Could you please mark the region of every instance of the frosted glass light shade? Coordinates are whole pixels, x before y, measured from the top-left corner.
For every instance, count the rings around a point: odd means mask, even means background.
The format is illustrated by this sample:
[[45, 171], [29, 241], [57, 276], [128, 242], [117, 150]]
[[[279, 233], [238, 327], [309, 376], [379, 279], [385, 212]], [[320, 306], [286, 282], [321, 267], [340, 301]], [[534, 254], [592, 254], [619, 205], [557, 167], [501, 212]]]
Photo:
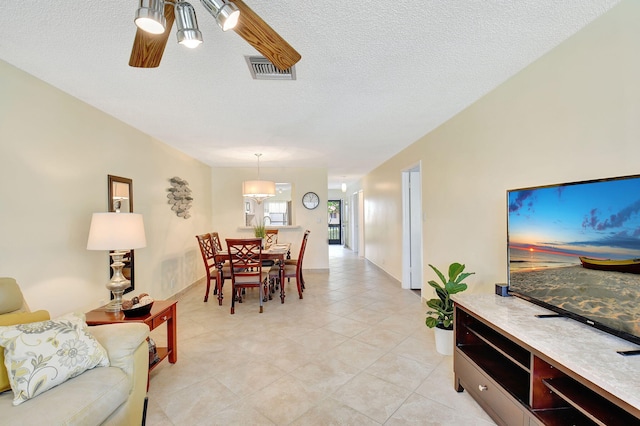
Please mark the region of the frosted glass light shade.
[[103, 212], [101, 213], [93, 213], [87, 245], [87, 250], [128, 250], [146, 247], [146, 239], [142, 215], [134, 213], [112, 213]]

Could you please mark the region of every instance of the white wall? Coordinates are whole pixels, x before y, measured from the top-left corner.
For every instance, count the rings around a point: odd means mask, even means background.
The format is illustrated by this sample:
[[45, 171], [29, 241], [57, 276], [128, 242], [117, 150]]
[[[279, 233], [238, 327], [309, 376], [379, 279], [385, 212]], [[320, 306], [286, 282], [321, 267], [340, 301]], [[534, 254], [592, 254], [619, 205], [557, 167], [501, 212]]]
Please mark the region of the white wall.
[[[366, 257], [395, 277], [401, 280], [401, 171], [421, 159], [423, 165], [424, 265], [431, 263], [443, 268], [455, 260], [467, 264], [467, 270], [477, 272], [466, 281], [471, 284], [471, 291], [491, 292], [495, 282], [506, 282], [506, 189], [640, 173], [640, 25], [640, 2], [629, 0], [622, 3], [486, 96], [373, 171], [362, 180], [366, 206], [365, 219]], [[433, 273], [427, 270], [425, 280], [433, 278]]]
[[[135, 252], [136, 294], [143, 291], [158, 299], [166, 298], [191, 284], [204, 273], [195, 237], [198, 229], [206, 228], [211, 219], [211, 183], [209, 167], [7, 64], [0, 61], [0, 223], [0, 276], [9, 276], [17, 279], [32, 309], [48, 309], [54, 316], [68, 311], [93, 309], [110, 296], [104, 285], [109, 280], [108, 253], [85, 250], [92, 212], [107, 210], [107, 174], [133, 178], [134, 211], [143, 214], [148, 246]], [[191, 220], [178, 218], [167, 203], [166, 190], [173, 175], [188, 180], [194, 196]]]
[[[328, 270], [327, 191], [328, 181], [326, 168], [270, 168], [260, 167], [260, 179], [292, 184], [293, 227], [279, 228], [279, 241], [292, 242], [292, 257], [297, 257], [304, 232], [308, 228], [310, 232], [304, 259], [303, 269]], [[215, 231], [219, 232], [224, 246], [224, 239], [238, 237], [242, 238], [253, 237], [253, 230], [243, 225], [244, 199], [242, 195], [242, 181], [256, 178], [256, 168], [216, 168], [212, 170], [211, 181], [213, 201], [211, 224], [212, 229], [203, 228], [201, 233]], [[309, 191], [315, 192], [320, 197], [320, 204], [315, 210], [308, 210], [301, 204], [302, 196]]]

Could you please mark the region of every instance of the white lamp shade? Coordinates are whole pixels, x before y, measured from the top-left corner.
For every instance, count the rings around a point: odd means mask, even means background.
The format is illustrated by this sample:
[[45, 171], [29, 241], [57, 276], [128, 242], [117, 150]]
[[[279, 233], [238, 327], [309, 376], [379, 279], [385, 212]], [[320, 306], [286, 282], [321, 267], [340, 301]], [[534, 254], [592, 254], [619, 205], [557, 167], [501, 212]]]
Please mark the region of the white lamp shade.
[[255, 180], [243, 182], [243, 196], [247, 197], [258, 198], [265, 198], [275, 196], [276, 192], [276, 187], [275, 182], [271, 181]]
[[128, 250], [146, 247], [146, 239], [142, 215], [133, 213], [104, 213], [93, 213], [88, 239], [87, 246], [87, 250]]

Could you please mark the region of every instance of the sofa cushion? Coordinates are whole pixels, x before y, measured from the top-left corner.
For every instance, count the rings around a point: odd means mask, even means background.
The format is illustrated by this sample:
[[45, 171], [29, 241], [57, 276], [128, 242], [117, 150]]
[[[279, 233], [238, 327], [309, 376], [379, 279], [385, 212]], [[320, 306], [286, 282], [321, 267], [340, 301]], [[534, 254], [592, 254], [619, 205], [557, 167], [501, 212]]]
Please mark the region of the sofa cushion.
[[5, 365], [9, 374], [9, 379], [14, 395], [13, 405], [17, 405], [46, 391], [96, 366], [109, 366], [109, 361], [106, 351], [90, 333], [84, 319], [72, 314], [52, 320], [0, 327], [0, 346], [5, 346]]
[[10, 313], [16, 311], [26, 311], [24, 308], [24, 301], [22, 293], [15, 279], [8, 277], [0, 277], [0, 294], [3, 296], [0, 299], [0, 314]]
[[31, 425], [40, 426], [44, 424], [53, 425], [97, 425], [102, 423], [120, 406], [128, 399], [130, 390], [130, 381], [126, 374], [118, 367], [100, 367], [88, 371], [36, 397], [17, 406], [12, 406], [12, 395], [10, 391], [0, 395], [1, 424], [27, 426]]
[[[40, 311], [0, 315], [0, 326], [4, 326], [28, 323], [44, 321], [50, 319], [49, 313], [44, 310], [38, 310]], [[4, 361], [4, 347], [0, 346], [0, 393], [11, 388], [7, 371]]]

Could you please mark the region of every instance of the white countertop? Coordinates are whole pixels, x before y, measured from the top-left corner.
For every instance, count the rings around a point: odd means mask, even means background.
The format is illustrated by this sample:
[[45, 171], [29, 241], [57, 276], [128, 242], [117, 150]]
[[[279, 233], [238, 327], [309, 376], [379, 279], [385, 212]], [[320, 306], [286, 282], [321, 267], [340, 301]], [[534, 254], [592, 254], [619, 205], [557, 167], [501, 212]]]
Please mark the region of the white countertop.
[[476, 294], [464, 293], [451, 296], [455, 302], [525, 344], [611, 394], [635, 407], [640, 409], [640, 355], [622, 356], [615, 351], [622, 350], [640, 349], [638, 345], [567, 318], [536, 318], [535, 314], [549, 314], [553, 312], [534, 304], [516, 297], [502, 297], [492, 294]]

